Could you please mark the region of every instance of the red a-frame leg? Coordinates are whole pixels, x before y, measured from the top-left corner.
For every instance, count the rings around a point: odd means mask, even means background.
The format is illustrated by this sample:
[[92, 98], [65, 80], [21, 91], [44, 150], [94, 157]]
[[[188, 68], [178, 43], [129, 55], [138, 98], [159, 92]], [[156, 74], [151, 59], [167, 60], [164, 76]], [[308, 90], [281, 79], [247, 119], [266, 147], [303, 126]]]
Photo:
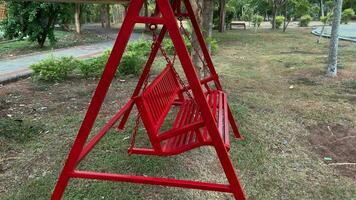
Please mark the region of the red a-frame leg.
[[131, 5], [128, 10], [127, 15], [124, 21], [122, 26], [126, 28], [121, 29], [112, 51], [101, 79], [95, 92], [87, 112], [77, 136], [70, 152], [68, 158], [62, 171], [51, 198], [53, 200], [59, 200], [62, 196], [69, 181], [71, 174], [75, 169], [78, 159], [88, 137], [102, 105], [115, 74], [131, 34], [134, 28], [135, 22], [135, 17], [139, 15], [140, 8], [141, 8], [144, 0], [136, 0], [131, 2]]

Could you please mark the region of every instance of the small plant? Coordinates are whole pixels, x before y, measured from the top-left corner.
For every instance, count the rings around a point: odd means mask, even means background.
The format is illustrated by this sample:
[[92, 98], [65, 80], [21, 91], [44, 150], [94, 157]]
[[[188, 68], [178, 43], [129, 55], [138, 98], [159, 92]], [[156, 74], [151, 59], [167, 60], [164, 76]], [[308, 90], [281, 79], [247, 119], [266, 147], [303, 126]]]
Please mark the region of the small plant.
[[311, 22], [312, 18], [310, 15], [303, 15], [300, 20], [300, 26], [303, 27], [308, 27], [309, 23]]
[[327, 24], [329, 20], [327, 16], [322, 16], [321, 18], [320, 16], [320, 20], [323, 24]]
[[264, 19], [263, 16], [258, 15], [254, 15], [252, 19], [252, 22], [255, 28], [257, 25], [257, 27], [261, 27], [260, 26]]
[[65, 57], [59, 58], [59, 59], [52, 56], [49, 58], [44, 60], [39, 63], [31, 65], [30, 67], [33, 71], [33, 74], [35, 78], [39, 80], [50, 81], [59, 81], [64, 79], [67, 78], [68, 74], [73, 71], [76, 67], [76, 66], [81, 65], [80, 61], [75, 59], [72, 57]]
[[[171, 39], [164, 39], [162, 44], [165, 49], [166, 50], [168, 54], [173, 55], [175, 53], [175, 49]], [[192, 45], [188, 38], [186, 37], [183, 38], [189, 52], [192, 50]]]
[[110, 55], [111, 51], [112, 50], [106, 50], [101, 56], [84, 61], [81, 65], [78, 65], [78, 68], [80, 72], [85, 78], [92, 77], [100, 77], [105, 67], [107, 61]]
[[172, 39], [164, 39], [162, 44], [165, 50], [166, 50], [168, 54], [173, 55], [175, 53], [175, 49], [171, 40]]
[[128, 75], [132, 74], [133, 75], [138, 75], [142, 70], [144, 66], [146, 59], [146, 57], [143, 57], [140, 52], [134, 51], [127, 51], [123, 56], [123, 57], [120, 64], [119, 69], [118, 71], [120, 75]]
[[[130, 75], [128, 74], [138, 75], [141, 71], [143, 67], [151, 48], [151, 42], [142, 38], [138, 40], [130, 43], [129, 43], [123, 56], [119, 67], [118, 74], [123, 75]], [[101, 76], [108, 60], [112, 50], [106, 50], [103, 55], [89, 60], [85, 62], [81, 65], [77, 65], [80, 72], [85, 78], [92, 77], [97, 77]]]
[[217, 50], [219, 46], [218, 47], [218, 42], [215, 38], [211, 37], [210, 37], [208, 38], [207, 39], [207, 44], [210, 45], [211, 51], [212, 54], [216, 53]]
[[152, 43], [150, 41], [146, 40], [142, 37], [140, 39], [135, 41], [128, 44], [126, 51], [133, 51], [139, 53], [139, 54], [147, 56], [150, 52]]
[[[285, 17], [283, 16], [276, 16], [275, 22], [276, 24], [276, 28], [279, 29], [282, 25], [285, 19]], [[270, 22], [273, 23], [273, 21]]]
[[342, 23], [348, 24], [351, 20], [351, 18], [355, 15], [355, 11], [351, 8], [347, 9], [345, 9], [342, 13], [342, 20], [341, 18]]
[[42, 127], [44, 126], [37, 124], [36, 124], [32, 121], [21, 119], [15, 119], [4, 117], [0, 119], [0, 133], [1, 131], [0, 137], [2, 137], [6, 139], [13, 140], [16, 142], [20, 142], [21, 143], [27, 141], [40, 134], [44, 131]]

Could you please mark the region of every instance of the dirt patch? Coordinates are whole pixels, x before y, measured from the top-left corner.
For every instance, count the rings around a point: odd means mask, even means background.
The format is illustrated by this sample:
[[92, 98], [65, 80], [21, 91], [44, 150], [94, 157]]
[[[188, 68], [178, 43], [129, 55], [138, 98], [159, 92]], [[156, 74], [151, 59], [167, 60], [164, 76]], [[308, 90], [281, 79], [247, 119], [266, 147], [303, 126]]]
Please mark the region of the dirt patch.
[[319, 154], [326, 164], [327, 164], [338, 169], [342, 175], [348, 176], [356, 179], [356, 129], [347, 127], [339, 124], [323, 124], [311, 127], [310, 128], [311, 133], [310, 140], [311, 144], [313, 145], [313, 149]]

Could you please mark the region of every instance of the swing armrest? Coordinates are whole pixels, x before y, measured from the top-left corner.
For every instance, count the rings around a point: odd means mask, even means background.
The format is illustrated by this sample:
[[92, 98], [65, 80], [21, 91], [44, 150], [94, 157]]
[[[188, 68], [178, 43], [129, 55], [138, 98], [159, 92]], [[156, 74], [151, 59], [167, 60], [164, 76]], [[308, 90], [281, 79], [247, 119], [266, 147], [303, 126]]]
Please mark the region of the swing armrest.
[[[208, 83], [213, 81], [217, 79], [217, 77], [215, 76], [210, 76], [204, 79], [200, 80], [201, 85], [205, 85], [208, 84]], [[186, 88], [188, 91], [192, 89], [191, 88], [188, 84], [186, 87]], [[180, 92], [185, 92], [185, 90], [183, 87]]]

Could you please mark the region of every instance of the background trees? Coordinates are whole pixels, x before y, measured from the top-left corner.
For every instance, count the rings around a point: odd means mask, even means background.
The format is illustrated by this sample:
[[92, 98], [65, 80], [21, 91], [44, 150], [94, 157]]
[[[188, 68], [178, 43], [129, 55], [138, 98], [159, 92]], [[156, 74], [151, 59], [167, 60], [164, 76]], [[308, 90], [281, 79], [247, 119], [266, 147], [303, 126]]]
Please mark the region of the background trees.
[[8, 16], [2, 23], [5, 33], [5, 37], [10, 39], [15, 38], [21, 38], [28, 37], [32, 41], [36, 41], [42, 48], [48, 36], [51, 43], [55, 43], [54, 30], [54, 26], [57, 21], [60, 20], [66, 21], [68, 17], [69, 4], [40, 3], [28, 2], [20, 2], [7, 1], [7, 14]]

